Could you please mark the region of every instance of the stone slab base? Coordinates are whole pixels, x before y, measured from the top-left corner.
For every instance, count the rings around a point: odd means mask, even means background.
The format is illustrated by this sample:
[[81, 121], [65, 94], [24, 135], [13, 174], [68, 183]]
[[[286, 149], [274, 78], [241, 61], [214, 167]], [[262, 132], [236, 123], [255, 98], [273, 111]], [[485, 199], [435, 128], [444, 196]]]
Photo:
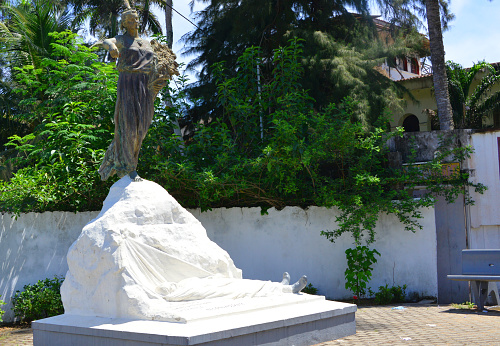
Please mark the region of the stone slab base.
[[217, 316], [190, 321], [184, 324], [167, 322], [70, 315], [61, 315], [32, 322], [34, 346], [139, 346], [208, 345], [212, 346], [247, 345], [311, 345], [355, 334], [356, 330], [355, 319], [356, 305], [327, 301], [323, 299], [310, 300], [284, 306], [277, 306], [266, 309], [260, 308], [244, 312], [240, 311]]

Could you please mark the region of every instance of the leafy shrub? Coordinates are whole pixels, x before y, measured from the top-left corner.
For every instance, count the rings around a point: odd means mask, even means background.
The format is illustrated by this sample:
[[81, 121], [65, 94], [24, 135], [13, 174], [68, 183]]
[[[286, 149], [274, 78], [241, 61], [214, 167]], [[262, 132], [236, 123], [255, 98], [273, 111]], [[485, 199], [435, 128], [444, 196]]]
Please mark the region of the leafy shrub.
[[13, 310], [16, 317], [20, 317], [22, 322], [30, 322], [34, 320], [53, 316], [63, 314], [64, 310], [60, 293], [60, 288], [64, 279], [56, 276], [52, 279], [39, 280], [36, 284], [29, 284], [24, 286], [22, 292], [18, 290], [12, 300], [13, 304]]
[[98, 210], [112, 182], [102, 182], [97, 172], [107, 146], [112, 137], [113, 127], [112, 121], [116, 92], [117, 73], [112, 66], [99, 62], [98, 56], [78, 41], [76, 34], [65, 32], [49, 34], [58, 42], [53, 44], [54, 56], [42, 59], [40, 69], [35, 69], [31, 64], [16, 69], [15, 77], [18, 83], [14, 91], [24, 97], [19, 106], [19, 111], [12, 116], [17, 120], [30, 125], [32, 132], [25, 136], [15, 135], [9, 138], [10, 142], [6, 144], [15, 154], [8, 162], [14, 166], [13, 177], [7, 182], [0, 181], [0, 211], [16, 213], [26, 212]]
[[[0, 310], [0, 322], [3, 322], [2, 317], [5, 312], [6, 311]], [[2, 300], [0, 298], [0, 308], [1, 306], [7, 304]]]
[[375, 293], [375, 302], [378, 304], [384, 305], [386, 304], [403, 302], [405, 300], [406, 292], [407, 285], [399, 286], [393, 286], [389, 288], [387, 284], [379, 287], [379, 292]]
[[316, 295], [318, 291], [319, 290], [310, 283], [303, 289], [302, 288], [302, 292], [313, 295]]
[[371, 279], [373, 267], [372, 265], [377, 262], [374, 254], [381, 255], [376, 249], [371, 250], [365, 246], [358, 245], [356, 248], [350, 248], [346, 250], [347, 268], [345, 271], [345, 280], [346, 278], [345, 288], [350, 290], [359, 298], [366, 295], [367, 289], [367, 284]]

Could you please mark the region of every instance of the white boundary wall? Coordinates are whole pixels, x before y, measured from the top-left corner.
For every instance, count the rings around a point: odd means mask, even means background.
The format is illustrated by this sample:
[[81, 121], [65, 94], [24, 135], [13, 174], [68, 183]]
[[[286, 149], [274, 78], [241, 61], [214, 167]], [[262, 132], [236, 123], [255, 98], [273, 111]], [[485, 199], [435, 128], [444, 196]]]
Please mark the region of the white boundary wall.
[[498, 138], [500, 138], [500, 131], [483, 132], [471, 134], [471, 143], [475, 151], [468, 163], [470, 168], [475, 170], [472, 180], [485, 184], [488, 188], [483, 195], [476, 193], [471, 190], [471, 195], [475, 202], [470, 208], [471, 217], [470, 248], [476, 249], [500, 249], [500, 205], [499, 201], [500, 189], [500, 156], [498, 144]]
[[[198, 210], [190, 210], [204, 225], [210, 238], [230, 253], [237, 267], [242, 268], [244, 278], [281, 281], [283, 271], [288, 271], [294, 281], [305, 274], [313, 285], [319, 289], [319, 293], [333, 299], [350, 298], [350, 294], [344, 287], [344, 272], [346, 267], [345, 250], [354, 245], [351, 236], [344, 236], [331, 244], [319, 231], [333, 228], [337, 212], [333, 209], [311, 207], [306, 210], [296, 207], [287, 207], [280, 211], [271, 208], [268, 215], [261, 216], [259, 208], [222, 208], [202, 213]], [[64, 276], [67, 270], [66, 255], [68, 248], [79, 235], [84, 225], [96, 216], [98, 212], [73, 213], [63, 212], [48, 212], [40, 214], [34, 213], [23, 214], [16, 220], [7, 214], [0, 215], [0, 298], [9, 304], [3, 306], [5, 321], [11, 321], [13, 317], [10, 301], [16, 290], [22, 290], [23, 286], [56, 275]], [[380, 285], [408, 285], [408, 292], [415, 292], [427, 296], [437, 296], [436, 235], [434, 208], [423, 209], [422, 229], [414, 233], [406, 232], [395, 216], [383, 215], [377, 227], [377, 239], [374, 246], [382, 255], [374, 266], [373, 277], [370, 285], [375, 292]]]

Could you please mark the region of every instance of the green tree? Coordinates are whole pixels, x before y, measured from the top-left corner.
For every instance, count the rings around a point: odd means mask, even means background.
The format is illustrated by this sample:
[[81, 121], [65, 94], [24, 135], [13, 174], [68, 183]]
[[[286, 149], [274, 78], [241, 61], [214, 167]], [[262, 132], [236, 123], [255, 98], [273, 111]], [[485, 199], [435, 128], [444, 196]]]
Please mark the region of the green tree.
[[49, 33], [54, 32], [61, 32], [70, 28], [70, 17], [68, 12], [52, 1], [38, 0], [31, 0], [12, 3], [6, 3], [2, 8], [5, 14], [5, 18], [0, 24], [0, 41], [10, 65], [19, 67], [25, 65], [30, 64], [39, 69], [41, 59], [49, 56], [54, 52], [51, 44], [55, 42]]
[[[15, 134], [23, 136], [32, 131], [36, 124], [17, 117], [21, 112], [19, 105], [21, 99], [13, 90], [17, 88], [15, 76], [17, 72], [15, 69], [26, 65], [31, 65], [36, 69], [40, 68], [41, 62], [45, 57], [49, 57], [53, 52], [52, 43], [56, 42], [48, 33], [53, 32], [60, 32], [70, 28], [70, 17], [64, 7], [58, 2], [54, 1], [32, 0], [30, 1], [5, 1], [1, 7], [2, 15], [0, 23], [0, 148], [4, 148], [9, 136]], [[1, 149], [3, 156], [12, 154]], [[4, 160], [0, 156], [0, 163]]]
[[23, 100], [20, 104], [21, 114], [16, 115], [16, 119], [39, 123], [27, 136], [17, 135], [11, 136], [8, 145], [14, 148], [19, 156], [13, 160], [16, 169], [10, 181], [0, 182], [0, 210], [14, 212], [59, 210], [78, 211], [99, 209], [109, 184], [101, 181], [97, 172], [107, 145], [112, 137], [113, 126], [111, 121], [116, 97], [117, 72], [112, 66], [98, 62], [98, 56], [76, 39], [76, 34], [68, 32], [50, 34], [54, 40], [52, 57], [42, 59], [39, 69], [30, 64], [17, 69], [18, 87], [14, 90], [22, 95]]
[[493, 92], [493, 88], [500, 80], [500, 73], [490, 64], [484, 61], [476, 63], [470, 68], [464, 68], [459, 64], [449, 61], [446, 64], [447, 69], [448, 85], [454, 120], [457, 128], [470, 128], [477, 129], [483, 127], [483, 121], [486, 117], [491, 116], [492, 111], [500, 109], [500, 91]]
[[[76, 25], [83, 25], [88, 19], [91, 34], [100, 38], [105, 37], [115, 37], [119, 32], [119, 21], [121, 13], [130, 5], [123, 0], [63, 0], [63, 2], [72, 6], [72, 13], [74, 17], [73, 22]], [[165, 0], [139, 0], [132, 3], [132, 7], [137, 10], [139, 15], [141, 24], [140, 33], [162, 33], [160, 22], [152, 10], [151, 5], [156, 5], [165, 9]]]
[[[370, 125], [389, 103], [398, 104], [399, 91], [393, 84], [372, 68], [383, 62], [385, 57], [407, 53], [409, 49], [406, 45], [410, 35], [396, 37], [395, 43], [392, 47], [382, 44], [368, 12], [367, 1], [332, 1], [328, 0], [306, 1], [299, 0], [287, 1], [263, 0], [256, 1], [215, 0], [210, 2], [204, 10], [197, 14], [199, 28], [183, 37], [186, 44], [186, 53], [198, 56], [188, 66], [188, 68], [200, 67], [199, 82], [190, 89], [192, 97], [202, 100], [199, 107], [194, 107], [189, 115], [185, 120], [189, 123], [195, 123], [201, 118], [205, 120], [213, 119], [221, 115], [223, 109], [218, 105], [213, 65], [221, 61], [226, 61], [227, 66], [235, 67], [237, 57], [247, 48], [257, 45], [261, 48], [259, 58], [262, 63], [258, 72], [254, 76], [264, 85], [272, 82], [273, 61], [272, 57], [274, 49], [285, 45], [289, 39], [295, 37], [304, 39], [303, 48], [303, 65], [306, 72], [301, 78], [300, 82], [304, 88], [310, 90], [317, 109], [328, 106], [332, 102], [339, 104], [347, 96], [357, 101], [356, 117]], [[354, 10], [361, 14], [356, 17], [349, 12]]]
[[442, 33], [439, 4], [439, 0], [425, 0], [426, 14], [429, 34], [431, 55], [431, 59], [433, 74], [434, 92], [435, 94], [441, 130], [453, 130], [454, 126], [452, 112], [448, 90], [445, 60], [445, 54], [443, 42]]
[[[337, 207], [340, 211], [336, 229], [324, 230], [323, 234], [332, 241], [344, 233], [352, 234], [356, 245], [373, 242], [375, 226], [381, 213], [395, 214], [409, 231], [419, 229], [420, 207], [432, 205], [435, 200], [432, 194], [441, 194], [451, 201], [462, 191], [464, 184], [471, 185], [464, 172], [450, 178], [441, 176], [442, 160], [449, 155], [462, 159], [470, 153], [470, 149], [440, 150], [441, 154], [428, 164], [403, 168], [389, 168], [386, 140], [401, 133], [386, 133], [382, 126], [385, 120], [382, 116], [369, 133], [351, 114], [358, 104], [347, 98], [341, 108], [333, 104], [319, 111], [314, 108], [314, 101], [302, 87], [300, 81], [305, 68], [300, 64], [303, 47], [298, 40], [292, 40], [288, 46], [276, 49], [273, 54], [272, 82], [261, 86], [255, 77], [261, 51], [259, 47], [249, 47], [236, 63], [237, 76], [233, 76], [225, 64], [220, 63], [214, 66], [218, 97], [223, 114], [209, 124], [200, 123], [197, 130], [180, 152], [172, 124], [160, 122], [148, 133], [146, 149], [141, 157], [140, 165], [146, 171], [144, 177], [159, 182], [184, 206], [205, 209], [217, 207], [247, 207], [260, 206], [264, 212], [271, 207], [280, 209], [286, 206], [315, 206]], [[431, 193], [415, 200], [407, 191], [418, 185], [426, 185]], [[182, 105], [173, 99], [174, 109]]]
[[5, 144], [9, 141], [8, 138], [13, 135], [17, 134], [22, 136], [28, 134], [31, 127], [29, 123], [16, 118], [16, 114], [20, 113], [19, 107], [20, 97], [12, 89], [11, 83], [7, 80], [0, 80], [0, 153], [0, 163], [2, 160], [2, 156], [6, 154], [6, 149]]
[[[271, 83], [261, 86], [254, 77], [261, 48], [251, 47], [238, 59], [235, 77], [221, 63], [215, 66], [219, 101], [224, 112], [222, 117], [207, 124], [200, 123], [193, 137], [181, 149], [169, 112], [177, 113], [186, 107], [182, 93], [172, 93], [172, 109], [160, 109], [144, 142], [139, 165], [145, 178], [161, 183], [184, 207], [199, 207], [203, 210], [216, 207], [243, 207], [260, 206], [264, 214], [269, 207], [280, 209], [288, 205], [305, 207], [313, 205], [339, 208], [341, 213], [333, 230], [324, 230], [323, 234], [332, 241], [342, 233], [352, 234], [357, 245], [373, 242], [376, 222], [381, 213], [395, 214], [403, 223], [407, 231], [419, 228], [420, 207], [432, 205], [435, 201], [431, 194], [415, 200], [406, 190], [418, 185], [426, 185], [433, 194], [443, 194], [450, 200], [456, 197], [465, 185], [482, 188], [469, 182], [465, 173], [459, 172], [454, 177], [442, 177], [442, 159], [450, 155], [460, 155], [458, 161], [470, 153], [469, 149], [444, 150], [428, 165], [404, 168], [389, 168], [386, 143], [388, 138], [400, 133], [386, 133], [380, 125], [385, 123], [382, 117], [370, 133], [350, 115], [358, 105], [347, 99], [340, 108], [333, 104], [318, 111], [314, 107], [314, 101], [300, 85], [303, 70], [300, 41], [295, 39], [287, 46], [274, 50]], [[27, 211], [99, 209], [108, 185], [102, 185], [96, 172], [111, 134], [110, 118], [113, 109], [116, 78], [111, 66], [96, 63], [97, 56], [88, 53], [88, 48], [68, 41], [57, 45], [57, 59], [44, 59], [44, 72], [27, 66], [19, 74], [26, 95], [37, 95], [37, 88], [52, 96], [42, 103], [35, 98], [27, 98], [21, 106], [27, 107], [27, 114], [45, 114], [40, 127], [30, 136], [12, 138], [12, 144], [27, 155], [20, 164], [25, 164], [8, 183], [0, 183], [0, 210], [14, 212]], [[36, 74], [43, 78], [39, 85]], [[96, 98], [106, 102], [95, 102]]]
[[344, 274], [346, 282], [345, 284], [345, 288], [350, 290], [357, 297], [354, 299], [360, 299], [372, 290], [367, 285], [372, 276], [373, 266], [377, 261], [376, 255], [380, 256], [380, 253], [375, 249], [370, 250], [368, 247], [359, 245], [354, 248], [350, 248], [345, 251], [347, 263], [347, 268]]

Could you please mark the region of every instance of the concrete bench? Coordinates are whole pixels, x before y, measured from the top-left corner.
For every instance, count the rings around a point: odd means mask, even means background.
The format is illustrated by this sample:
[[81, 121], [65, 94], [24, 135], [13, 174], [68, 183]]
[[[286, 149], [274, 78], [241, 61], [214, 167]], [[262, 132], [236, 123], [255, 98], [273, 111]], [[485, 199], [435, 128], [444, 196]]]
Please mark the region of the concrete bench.
[[469, 249], [465, 250], [462, 250], [462, 275], [447, 275], [448, 279], [462, 281], [471, 281], [471, 287], [477, 307], [481, 312], [484, 308], [484, 304], [488, 295], [493, 291], [492, 295], [498, 305], [499, 303], [499, 296], [496, 281], [500, 281], [500, 249]]

